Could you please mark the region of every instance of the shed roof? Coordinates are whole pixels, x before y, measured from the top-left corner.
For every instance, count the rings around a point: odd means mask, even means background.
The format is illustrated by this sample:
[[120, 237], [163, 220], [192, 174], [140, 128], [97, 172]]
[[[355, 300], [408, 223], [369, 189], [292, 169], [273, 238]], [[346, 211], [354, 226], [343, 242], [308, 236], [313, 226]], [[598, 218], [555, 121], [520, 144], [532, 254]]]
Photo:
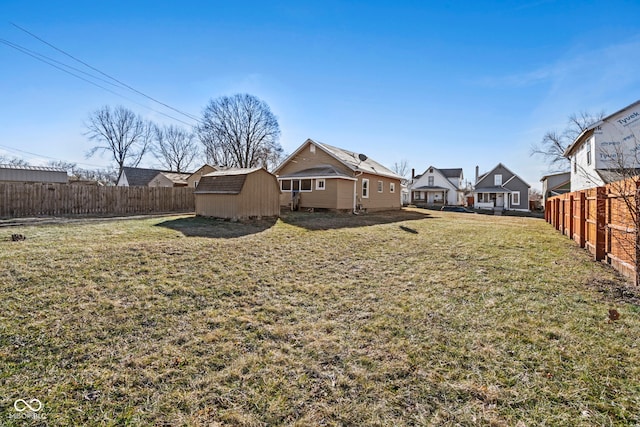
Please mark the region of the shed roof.
[[27, 171], [37, 171], [58, 172], [62, 172], [66, 174], [67, 172], [65, 169], [56, 167], [40, 166], [21, 165], [5, 164], [0, 164], [0, 169], [24, 170]]
[[203, 175], [196, 188], [195, 193], [200, 194], [206, 193], [211, 194], [239, 194], [243, 188], [247, 175], [255, 172], [263, 168], [255, 167], [257, 168], [244, 168], [228, 169], [217, 171]]

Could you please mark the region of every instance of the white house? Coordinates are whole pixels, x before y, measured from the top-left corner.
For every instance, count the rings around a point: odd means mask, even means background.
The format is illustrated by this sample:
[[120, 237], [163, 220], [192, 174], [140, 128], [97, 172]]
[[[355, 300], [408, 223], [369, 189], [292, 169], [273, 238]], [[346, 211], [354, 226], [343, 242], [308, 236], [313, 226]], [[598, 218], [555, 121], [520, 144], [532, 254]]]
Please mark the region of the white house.
[[462, 205], [464, 202], [463, 179], [463, 171], [461, 168], [447, 169], [440, 169], [430, 166], [422, 175], [414, 176], [413, 181], [409, 189], [411, 193], [411, 203], [415, 204], [434, 205]]
[[640, 168], [640, 155], [638, 142], [640, 135], [640, 100], [608, 116], [586, 128], [572, 143], [564, 152], [564, 156], [571, 160], [571, 192], [600, 186], [621, 179], [620, 169], [635, 169]]

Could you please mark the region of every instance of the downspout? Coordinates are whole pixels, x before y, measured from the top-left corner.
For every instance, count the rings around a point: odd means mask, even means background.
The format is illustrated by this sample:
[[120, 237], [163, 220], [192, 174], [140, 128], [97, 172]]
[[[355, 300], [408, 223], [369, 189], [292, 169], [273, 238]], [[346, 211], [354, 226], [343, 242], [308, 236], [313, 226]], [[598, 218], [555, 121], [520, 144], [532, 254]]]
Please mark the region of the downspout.
[[354, 182], [353, 204], [353, 209], [352, 213], [357, 215], [356, 202], [357, 204], [357, 181], [358, 183], [357, 177], [361, 176], [364, 173], [361, 171], [356, 171], [354, 175], [356, 179]]

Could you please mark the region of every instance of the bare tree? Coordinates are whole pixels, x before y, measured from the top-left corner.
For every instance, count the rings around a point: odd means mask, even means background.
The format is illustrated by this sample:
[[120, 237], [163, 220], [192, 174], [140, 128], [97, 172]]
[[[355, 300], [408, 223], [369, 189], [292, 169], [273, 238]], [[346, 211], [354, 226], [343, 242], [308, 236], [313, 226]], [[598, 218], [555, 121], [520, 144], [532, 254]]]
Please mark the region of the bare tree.
[[564, 171], [569, 170], [570, 164], [569, 159], [564, 156], [564, 152], [575, 139], [587, 128], [592, 124], [604, 118], [606, 113], [602, 112], [594, 115], [584, 111], [569, 116], [566, 127], [563, 131], [552, 130], [545, 133], [541, 142], [533, 145], [530, 151], [531, 155], [536, 155], [541, 156], [548, 165], [550, 170], [559, 171]]
[[193, 162], [199, 155], [197, 143], [194, 134], [176, 126], [171, 125], [160, 128], [157, 125], [154, 130], [155, 137], [154, 154], [159, 161], [169, 170], [179, 172], [184, 172], [188, 170]]
[[119, 178], [124, 166], [137, 166], [149, 148], [153, 133], [153, 126], [130, 110], [122, 106], [114, 107], [104, 106], [91, 114], [85, 125], [87, 129], [86, 135], [91, 140], [99, 144], [95, 146], [88, 152], [87, 157], [91, 157], [98, 152], [107, 152], [111, 154], [117, 166]]
[[213, 100], [205, 107], [201, 123], [197, 128], [197, 135], [204, 146], [207, 161], [220, 165], [244, 168], [258, 166], [269, 167], [273, 160], [281, 156], [282, 148], [278, 142], [280, 131], [277, 119], [265, 102], [250, 94], [237, 94], [231, 97], [225, 96]]
[[394, 162], [394, 163], [391, 169], [394, 172], [405, 179], [407, 179], [408, 176], [410, 171], [407, 159], [403, 159], [399, 162]]
[[0, 155], [0, 164], [7, 164], [15, 166], [29, 166], [29, 163], [25, 160], [21, 158], [15, 157], [11, 157], [3, 155]]

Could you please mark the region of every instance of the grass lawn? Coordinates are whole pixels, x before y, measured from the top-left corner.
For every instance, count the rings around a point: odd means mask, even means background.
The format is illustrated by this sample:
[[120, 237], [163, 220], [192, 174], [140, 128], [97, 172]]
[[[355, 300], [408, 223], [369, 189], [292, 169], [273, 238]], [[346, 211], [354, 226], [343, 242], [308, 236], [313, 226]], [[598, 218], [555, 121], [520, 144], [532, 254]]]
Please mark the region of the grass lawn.
[[[291, 214], [276, 222], [234, 223], [190, 217], [175, 217], [0, 228], [0, 426], [155, 425], [159, 426], [380, 425], [610, 426], [640, 424], [640, 305], [623, 281], [607, 266], [590, 260], [589, 255], [540, 219], [447, 213], [418, 210], [368, 215]], [[37, 413], [15, 411], [15, 400], [38, 398], [44, 407]], [[610, 323], [608, 309], [616, 308], [622, 316]], [[12, 233], [23, 233], [28, 240], [11, 242]]]

